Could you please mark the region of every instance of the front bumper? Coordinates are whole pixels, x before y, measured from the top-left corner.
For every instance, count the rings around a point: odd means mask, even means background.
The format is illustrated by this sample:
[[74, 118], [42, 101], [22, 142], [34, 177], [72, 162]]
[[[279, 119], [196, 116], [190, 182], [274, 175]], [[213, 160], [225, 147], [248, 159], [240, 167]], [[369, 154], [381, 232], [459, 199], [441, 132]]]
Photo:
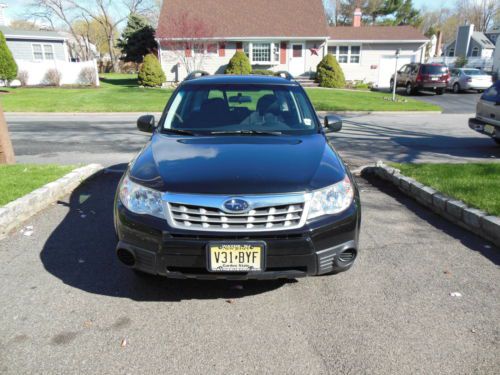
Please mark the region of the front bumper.
[[473, 130], [480, 133], [491, 137], [500, 139], [500, 127], [494, 124], [488, 123], [484, 121], [480, 120], [476, 118], [470, 118], [469, 121], [469, 127]]
[[[334, 215], [310, 222], [301, 228], [293, 230], [258, 233], [223, 233], [188, 231], [170, 227], [165, 220], [135, 214], [127, 210], [118, 199], [115, 205], [115, 227], [119, 240], [116, 251], [126, 250], [135, 258], [132, 267], [141, 271], [173, 278], [220, 279], [230, 279], [235, 280], [293, 278], [339, 272], [351, 267], [357, 255], [361, 215], [358, 197], [350, 208], [338, 215]], [[231, 273], [223, 272], [217, 273], [207, 271], [207, 246], [210, 241], [264, 241], [266, 245], [266, 268], [263, 272]]]

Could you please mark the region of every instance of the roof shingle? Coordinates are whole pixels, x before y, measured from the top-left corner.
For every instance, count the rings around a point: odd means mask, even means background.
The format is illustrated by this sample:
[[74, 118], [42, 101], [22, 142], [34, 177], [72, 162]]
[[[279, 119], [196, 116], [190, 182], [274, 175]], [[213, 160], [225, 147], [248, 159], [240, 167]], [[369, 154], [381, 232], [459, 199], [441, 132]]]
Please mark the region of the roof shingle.
[[394, 40], [417, 41], [424, 41], [428, 39], [417, 29], [411, 26], [363, 26], [359, 27], [345, 26], [337, 26], [335, 27], [328, 27], [330, 40], [339, 41], [350, 41], [354, 40], [367, 41], [390, 41]]
[[314, 37], [325, 38], [328, 34], [326, 18], [323, 6], [322, 0], [288, 0], [284, 1], [270, 0], [164, 0], [156, 34], [157, 38], [167, 39], [188, 37], [175, 28], [176, 22], [175, 18], [187, 13], [193, 19], [201, 20], [212, 33], [206, 37], [234, 38], [269, 37]]

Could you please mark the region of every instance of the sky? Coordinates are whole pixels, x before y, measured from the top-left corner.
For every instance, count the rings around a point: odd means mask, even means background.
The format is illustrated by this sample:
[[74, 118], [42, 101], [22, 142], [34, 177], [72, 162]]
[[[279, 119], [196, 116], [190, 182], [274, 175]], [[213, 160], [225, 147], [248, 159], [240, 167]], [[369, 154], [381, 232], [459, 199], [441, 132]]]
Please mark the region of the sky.
[[[4, 3], [8, 5], [8, 7], [5, 11], [7, 22], [12, 19], [20, 18], [23, 13], [25, 6], [31, 2], [31, 0], [0, 0], [0, 3]], [[448, 6], [452, 4], [454, 0], [413, 0], [413, 2], [418, 9], [424, 6], [428, 9], [435, 9], [439, 7]]]

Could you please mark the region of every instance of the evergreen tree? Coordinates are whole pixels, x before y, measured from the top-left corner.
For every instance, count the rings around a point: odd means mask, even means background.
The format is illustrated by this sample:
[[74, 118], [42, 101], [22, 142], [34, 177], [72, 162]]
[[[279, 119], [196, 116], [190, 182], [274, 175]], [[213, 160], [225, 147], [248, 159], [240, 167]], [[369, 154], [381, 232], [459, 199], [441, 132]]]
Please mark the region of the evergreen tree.
[[156, 56], [152, 54], [149, 54], [144, 57], [144, 62], [141, 67], [139, 71], [138, 78], [138, 83], [143, 86], [152, 87], [156, 87], [161, 86], [163, 82], [165, 82], [166, 78], [161, 66], [161, 65]]
[[117, 44], [124, 56], [123, 60], [127, 62], [142, 63], [144, 58], [147, 54], [152, 53], [157, 50], [157, 43], [154, 38], [155, 34], [155, 30], [148, 22], [145, 17], [134, 13], [130, 13], [127, 24]]
[[225, 74], [244, 75], [251, 74], [252, 70], [252, 67], [248, 58], [246, 54], [242, 51], [237, 51], [231, 59], [225, 70]]
[[327, 54], [317, 66], [316, 81], [321, 87], [334, 88], [341, 88], [345, 87], [345, 77], [343, 72], [335, 57], [331, 54]]
[[7, 45], [6, 40], [2, 32], [0, 30], [0, 80], [3, 81], [4, 85], [8, 86], [12, 80], [14, 80], [17, 76], [17, 72], [18, 68], [12, 54]]

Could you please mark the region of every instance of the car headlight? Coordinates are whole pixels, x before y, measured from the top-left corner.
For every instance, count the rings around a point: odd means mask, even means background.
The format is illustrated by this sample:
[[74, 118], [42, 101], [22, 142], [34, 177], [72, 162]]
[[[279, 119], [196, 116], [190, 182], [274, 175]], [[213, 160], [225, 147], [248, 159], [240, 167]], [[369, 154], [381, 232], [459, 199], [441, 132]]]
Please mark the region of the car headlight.
[[161, 192], [147, 188], [131, 181], [128, 175], [123, 180], [119, 192], [120, 200], [129, 211], [139, 214], [146, 214], [161, 218], [165, 218]]
[[320, 216], [339, 213], [347, 209], [352, 203], [354, 196], [354, 189], [347, 174], [343, 180], [335, 184], [314, 192], [313, 191], [308, 214], [308, 219], [312, 219]]

